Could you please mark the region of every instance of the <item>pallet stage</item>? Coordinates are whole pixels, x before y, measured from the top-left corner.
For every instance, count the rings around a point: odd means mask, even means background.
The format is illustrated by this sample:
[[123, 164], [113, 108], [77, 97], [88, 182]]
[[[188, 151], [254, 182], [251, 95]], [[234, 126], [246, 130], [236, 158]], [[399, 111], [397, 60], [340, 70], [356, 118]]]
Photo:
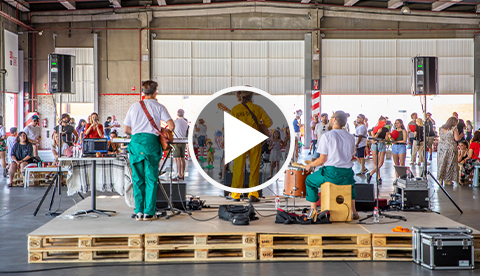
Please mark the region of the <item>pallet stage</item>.
[[[333, 261], [337, 260], [360, 261], [380, 260], [385, 261], [411, 261], [411, 233], [396, 233], [391, 230], [397, 226], [408, 228], [413, 226], [436, 227], [458, 227], [463, 225], [435, 213], [425, 213], [403, 212], [399, 213], [407, 218], [407, 222], [381, 219], [381, 224], [357, 224], [356, 221], [314, 225], [282, 224], [274, 224], [275, 216], [265, 217], [259, 216], [259, 220], [252, 221], [249, 226], [235, 226], [228, 222], [217, 218], [207, 221], [197, 221], [184, 214], [167, 219], [163, 218], [153, 221], [136, 221], [130, 217], [134, 211], [125, 204], [124, 198], [116, 196], [112, 197], [98, 196], [97, 201], [97, 208], [118, 211], [110, 217], [102, 216], [94, 217], [78, 217], [74, 219], [55, 218], [29, 234], [28, 250], [30, 263], [59, 262], [87, 262], [116, 261], [156, 262], [255, 261], [282, 261], [289, 260], [312, 261]], [[222, 198], [213, 196], [202, 197], [212, 208], [192, 212], [195, 219], [206, 220], [217, 215], [218, 205], [233, 203]], [[256, 206], [259, 213], [264, 216], [274, 214], [274, 198], [268, 197]], [[77, 204], [77, 211], [89, 209], [91, 200], [87, 198]], [[480, 244], [480, 231], [474, 230], [476, 237], [476, 244]], [[297, 206], [307, 206], [305, 200], [297, 200]], [[65, 216], [74, 212], [75, 205], [64, 213]], [[480, 252], [476, 250], [476, 261], [480, 261]], [[360, 213], [360, 217], [364, 217], [367, 213]]]

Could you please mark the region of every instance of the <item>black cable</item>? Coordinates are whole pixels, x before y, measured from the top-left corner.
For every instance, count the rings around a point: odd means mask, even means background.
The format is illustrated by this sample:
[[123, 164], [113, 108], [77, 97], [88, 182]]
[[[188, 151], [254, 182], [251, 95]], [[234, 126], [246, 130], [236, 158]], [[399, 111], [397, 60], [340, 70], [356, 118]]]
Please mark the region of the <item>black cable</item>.
[[261, 215], [254, 207], [254, 210], [259, 216], [264, 217], [269, 217], [276, 216], [276, 212], [275, 214], [267, 215]]

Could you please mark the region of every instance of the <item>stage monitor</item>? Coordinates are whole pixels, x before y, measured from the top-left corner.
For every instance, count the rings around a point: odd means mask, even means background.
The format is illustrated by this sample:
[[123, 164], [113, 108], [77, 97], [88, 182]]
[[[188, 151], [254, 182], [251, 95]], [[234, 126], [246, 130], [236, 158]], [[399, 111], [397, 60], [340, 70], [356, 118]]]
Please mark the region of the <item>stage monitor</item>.
[[421, 95], [435, 95], [439, 93], [438, 74], [438, 57], [417, 57], [419, 56], [413, 58], [412, 79], [412, 95], [416, 96]]
[[83, 153], [86, 154], [95, 154], [98, 152], [102, 153], [106, 153], [108, 152], [108, 148], [107, 146], [108, 142], [106, 138], [85, 138], [83, 141]]
[[73, 94], [76, 92], [75, 75], [75, 69], [76, 63], [75, 56], [69, 55], [53, 53], [49, 55], [49, 93], [69, 93]]

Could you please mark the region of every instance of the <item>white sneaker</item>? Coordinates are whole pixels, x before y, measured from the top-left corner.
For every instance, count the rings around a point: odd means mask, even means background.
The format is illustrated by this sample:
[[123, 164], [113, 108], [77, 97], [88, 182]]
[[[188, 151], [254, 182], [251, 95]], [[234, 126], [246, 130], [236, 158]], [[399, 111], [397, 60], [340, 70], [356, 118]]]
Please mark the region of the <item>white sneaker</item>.
[[143, 216], [144, 218], [144, 214], [140, 212], [136, 214], [135, 219], [138, 221], [142, 221], [144, 220]]

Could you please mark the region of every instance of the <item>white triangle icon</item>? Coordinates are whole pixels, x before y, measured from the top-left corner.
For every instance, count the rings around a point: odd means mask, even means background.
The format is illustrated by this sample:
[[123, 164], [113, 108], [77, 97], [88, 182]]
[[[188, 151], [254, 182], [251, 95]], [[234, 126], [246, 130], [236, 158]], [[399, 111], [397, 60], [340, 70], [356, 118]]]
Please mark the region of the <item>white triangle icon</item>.
[[239, 120], [228, 113], [224, 112], [225, 150], [225, 164], [233, 160], [250, 149], [259, 144], [269, 138], [262, 133]]

